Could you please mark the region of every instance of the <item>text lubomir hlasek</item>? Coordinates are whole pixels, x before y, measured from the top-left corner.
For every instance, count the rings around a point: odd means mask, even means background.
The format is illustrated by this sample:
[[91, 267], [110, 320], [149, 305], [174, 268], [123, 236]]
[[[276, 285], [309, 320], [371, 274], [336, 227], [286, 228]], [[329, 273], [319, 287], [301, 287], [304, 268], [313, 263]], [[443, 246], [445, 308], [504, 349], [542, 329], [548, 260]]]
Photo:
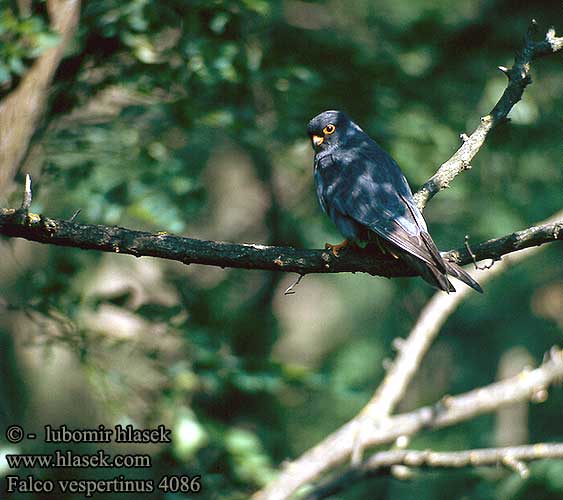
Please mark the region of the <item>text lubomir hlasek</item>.
[[97, 428], [89, 429], [85, 428], [69, 429], [65, 424], [58, 427], [53, 427], [49, 425], [44, 426], [44, 438], [46, 443], [107, 443], [111, 442], [122, 443], [171, 443], [171, 430], [166, 428], [164, 425], [160, 425], [155, 428], [141, 429], [135, 428], [131, 425], [123, 426], [119, 424], [112, 428], [108, 428], [101, 424]]

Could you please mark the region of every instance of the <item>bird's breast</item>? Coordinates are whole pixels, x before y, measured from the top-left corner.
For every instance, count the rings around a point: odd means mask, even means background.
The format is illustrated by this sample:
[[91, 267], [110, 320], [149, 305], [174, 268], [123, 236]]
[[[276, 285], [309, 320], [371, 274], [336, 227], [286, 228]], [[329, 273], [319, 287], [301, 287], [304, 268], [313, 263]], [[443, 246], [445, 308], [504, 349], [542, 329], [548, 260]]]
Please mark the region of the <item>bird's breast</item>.
[[315, 170], [320, 171], [324, 173], [333, 166], [334, 166], [334, 162], [333, 158], [331, 154], [324, 154], [324, 155], [316, 157], [314, 162]]

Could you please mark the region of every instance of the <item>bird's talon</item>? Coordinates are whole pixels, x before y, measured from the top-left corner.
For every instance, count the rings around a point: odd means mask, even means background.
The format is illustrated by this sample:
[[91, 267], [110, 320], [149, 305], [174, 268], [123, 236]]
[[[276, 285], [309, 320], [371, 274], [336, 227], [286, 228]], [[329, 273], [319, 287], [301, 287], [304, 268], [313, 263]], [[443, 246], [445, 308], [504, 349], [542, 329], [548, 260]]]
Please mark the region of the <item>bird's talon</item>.
[[339, 244], [333, 245], [329, 243], [325, 243], [325, 249], [331, 251], [335, 257], [338, 257], [340, 252], [342, 248], [346, 247], [349, 243], [348, 239], [343, 241], [343, 242]]

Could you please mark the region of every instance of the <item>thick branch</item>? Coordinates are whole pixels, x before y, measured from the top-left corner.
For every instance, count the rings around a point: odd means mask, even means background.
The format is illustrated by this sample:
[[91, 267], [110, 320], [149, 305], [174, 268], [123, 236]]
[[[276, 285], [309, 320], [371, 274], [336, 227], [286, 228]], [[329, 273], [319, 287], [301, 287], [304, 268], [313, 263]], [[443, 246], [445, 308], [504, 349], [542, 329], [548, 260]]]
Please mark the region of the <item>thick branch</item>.
[[[152, 256], [183, 262], [228, 267], [296, 272], [302, 275], [310, 273], [362, 272], [389, 277], [412, 276], [413, 272], [400, 261], [372, 252], [350, 252], [336, 259], [330, 252], [316, 250], [300, 250], [282, 247], [268, 247], [260, 245], [241, 245], [184, 238], [161, 233], [154, 234], [122, 228], [79, 224], [69, 221], [48, 219], [41, 216], [21, 217], [21, 213], [10, 209], [0, 209], [0, 234], [51, 244], [143, 256]], [[530, 61], [537, 57], [559, 51], [563, 46], [563, 37], [557, 38], [551, 29], [542, 42], [533, 42], [529, 31], [524, 48], [510, 70], [503, 69], [509, 80], [508, 86], [496, 106], [471, 136], [466, 138], [463, 145], [416, 194], [417, 202], [422, 209], [431, 197], [446, 186], [460, 172], [468, 167], [470, 161], [480, 148], [487, 134], [494, 125], [504, 119], [514, 104], [520, 99], [525, 87], [530, 83], [529, 72]], [[532, 228], [475, 246], [471, 255], [465, 248], [451, 251], [446, 256], [452, 257], [461, 264], [488, 258], [497, 259], [507, 253], [561, 238], [560, 223], [551, 228]]]
[[430, 199], [441, 190], [447, 188], [452, 180], [460, 173], [470, 167], [470, 162], [478, 152], [483, 144], [489, 132], [498, 124], [505, 120], [512, 107], [520, 100], [526, 87], [531, 83], [530, 70], [530, 64], [536, 58], [554, 53], [563, 48], [563, 37], [556, 37], [553, 28], [548, 31], [544, 40], [537, 42], [533, 41], [532, 37], [536, 30], [536, 24], [533, 20], [524, 41], [524, 46], [520, 53], [515, 56], [514, 65], [509, 69], [502, 66], [498, 68], [508, 77], [508, 84], [500, 99], [488, 115], [481, 118], [481, 123], [470, 136], [463, 135], [463, 144], [450, 159], [440, 166], [438, 170], [422, 187], [415, 195], [415, 199], [419, 208], [423, 209]]
[[[108, 226], [81, 224], [71, 221], [49, 218], [12, 209], [0, 209], [0, 234], [49, 244], [140, 256], [152, 256], [181, 262], [226, 267], [294, 272], [301, 274], [317, 273], [362, 272], [389, 277], [412, 276], [413, 272], [400, 261], [377, 253], [366, 251], [349, 251], [336, 258], [329, 251], [267, 246], [252, 244], [237, 244], [193, 239], [162, 233], [152, 233]], [[528, 247], [563, 239], [563, 220], [543, 227], [532, 228], [476, 245], [471, 249], [478, 259], [499, 258], [503, 255]], [[463, 264], [472, 263], [472, 256], [463, 248], [445, 254]]]
[[427, 469], [440, 469], [491, 466], [502, 465], [526, 478], [529, 473], [528, 469], [524, 462], [529, 462], [544, 459], [563, 459], [563, 443], [539, 443], [532, 445], [467, 450], [450, 452], [439, 452], [428, 450], [394, 450], [377, 452], [365, 461], [360, 467], [349, 470], [307, 496], [308, 500], [320, 500], [332, 495], [348, 487], [353, 483], [363, 479], [388, 473], [394, 465], [403, 465], [410, 468]]
[[[453, 397], [446, 397], [433, 406], [424, 407], [412, 412], [395, 416], [377, 424], [365, 428], [363, 439], [367, 446], [374, 446], [390, 443], [402, 436], [410, 436], [422, 430], [438, 429], [468, 420], [478, 415], [494, 411], [501, 407], [521, 401], [532, 400], [547, 387], [563, 378], [563, 351], [553, 348], [548, 359], [537, 369], [522, 373], [514, 377]], [[265, 489], [254, 495], [253, 500], [280, 500], [288, 498], [299, 488], [318, 477], [321, 472], [337, 466], [345, 461], [351, 453], [356, 429], [356, 420], [352, 420], [339, 429], [321, 443], [304, 454], [297, 460], [288, 464], [277, 479]]]

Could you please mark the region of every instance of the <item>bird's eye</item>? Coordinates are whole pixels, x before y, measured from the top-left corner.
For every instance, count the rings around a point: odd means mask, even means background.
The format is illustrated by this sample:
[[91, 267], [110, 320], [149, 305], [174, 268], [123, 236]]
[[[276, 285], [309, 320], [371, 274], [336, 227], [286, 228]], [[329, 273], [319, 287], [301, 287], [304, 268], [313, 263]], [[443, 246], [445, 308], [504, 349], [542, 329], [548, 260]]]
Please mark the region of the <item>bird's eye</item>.
[[336, 128], [333, 124], [330, 124], [323, 128], [323, 133], [327, 135], [333, 134]]

